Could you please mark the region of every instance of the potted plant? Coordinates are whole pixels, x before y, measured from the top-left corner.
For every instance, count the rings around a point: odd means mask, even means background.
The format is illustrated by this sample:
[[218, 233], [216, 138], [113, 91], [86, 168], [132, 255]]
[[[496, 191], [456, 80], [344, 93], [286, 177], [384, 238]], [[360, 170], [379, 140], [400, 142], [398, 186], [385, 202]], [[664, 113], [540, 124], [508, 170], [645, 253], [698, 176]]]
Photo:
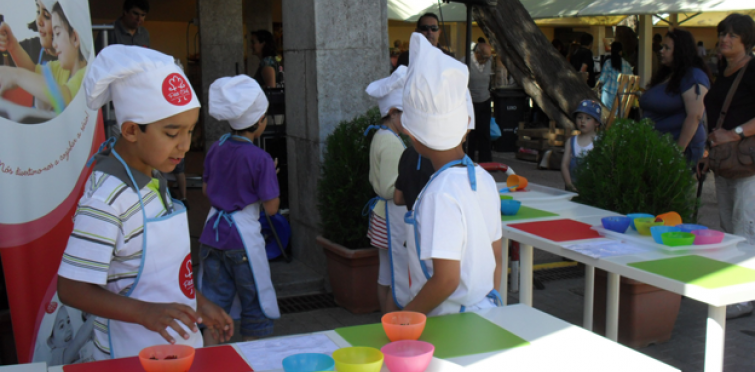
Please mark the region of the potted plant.
[[326, 139], [322, 165], [322, 173], [319, 181], [317, 194], [322, 236], [317, 236], [317, 243], [323, 247], [327, 260], [328, 274], [336, 303], [354, 313], [367, 313], [379, 310], [379, 303], [377, 297], [377, 282], [379, 263], [377, 248], [370, 247], [367, 235], [368, 217], [362, 213], [365, 205], [375, 194], [368, 179], [370, 142], [373, 132], [365, 138], [364, 133], [368, 125], [379, 124], [380, 118], [379, 111], [375, 108], [350, 121], [341, 122]]
[[[579, 191], [578, 202], [623, 214], [639, 212], [656, 215], [671, 211], [679, 213], [686, 222], [692, 220], [696, 199], [694, 191], [695, 181], [690, 166], [670, 134], [662, 136], [655, 130], [651, 120], [637, 121], [622, 119], [616, 121], [611, 127], [596, 138], [593, 149], [583, 160], [577, 171], [576, 187]], [[631, 279], [622, 278], [620, 286], [619, 333], [619, 342], [631, 347], [642, 347], [652, 343], [667, 341], [671, 336], [681, 301], [681, 296]], [[594, 330], [598, 333], [604, 333], [605, 319], [606, 273], [597, 269], [594, 295]]]

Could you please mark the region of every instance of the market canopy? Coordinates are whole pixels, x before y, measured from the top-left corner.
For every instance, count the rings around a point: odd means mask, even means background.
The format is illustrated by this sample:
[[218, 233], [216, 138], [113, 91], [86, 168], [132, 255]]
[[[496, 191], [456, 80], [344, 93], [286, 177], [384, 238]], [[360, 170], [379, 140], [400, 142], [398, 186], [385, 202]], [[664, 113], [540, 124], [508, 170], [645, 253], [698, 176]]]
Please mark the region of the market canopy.
[[[660, 15], [672, 13], [677, 13], [680, 24], [686, 27], [714, 27], [727, 15], [734, 12], [755, 15], [755, 1], [748, 0], [593, 0], [520, 0], [538, 26], [612, 26], [617, 24], [629, 15], [646, 14]], [[466, 22], [466, 5], [459, 3], [444, 3], [439, 7], [438, 0], [388, 0], [389, 20], [415, 21], [424, 13], [431, 12], [441, 16], [445, 22]]]

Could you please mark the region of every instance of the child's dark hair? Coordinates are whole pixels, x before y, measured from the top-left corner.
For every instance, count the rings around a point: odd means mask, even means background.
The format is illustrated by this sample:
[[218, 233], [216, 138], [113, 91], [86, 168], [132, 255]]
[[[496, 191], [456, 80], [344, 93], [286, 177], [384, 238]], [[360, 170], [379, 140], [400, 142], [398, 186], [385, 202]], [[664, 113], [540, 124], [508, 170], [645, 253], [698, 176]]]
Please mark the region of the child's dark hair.
[[259, 123], [260, 122], [256, 123], [250, 127], [244, 129], [238, 130], [236, 130], [232, 129], [232, 134], [238, 135], [242, 134], [246, 132], [251, 133], [255, 132], [259, 127]]
[[[51, 14], [58, 14], [61, 20], [66, 26], [69, 34], [69, 38], [73, 37], [73, 33], [77, 31], [72, 27], [61, 6], [60, 2], [56, 2], [52, 9]], [[79, 61], [83, 61], [85, 59], [82, 53], [80, 48], [78, 51], [78, 57]]]

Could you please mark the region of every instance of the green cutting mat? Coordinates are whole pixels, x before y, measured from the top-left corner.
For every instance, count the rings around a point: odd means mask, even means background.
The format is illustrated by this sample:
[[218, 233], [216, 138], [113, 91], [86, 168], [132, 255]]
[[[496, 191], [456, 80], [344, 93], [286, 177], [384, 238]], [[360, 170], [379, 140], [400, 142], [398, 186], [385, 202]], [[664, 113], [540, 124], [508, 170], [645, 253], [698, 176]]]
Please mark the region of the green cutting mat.
[[[474, 313], [460, 313], [436, 317], [428, 317], [420, 340], [432, 343], [435, 347], [434, 356], [440, 358], [449, 358], [495, 351], [528, 345], [528, 342], [508, 331]], [[390, 341], [385, 334], [381, 323], [341, 328], [334, 330], [353, 346], [365, 346], [380, 349]]]
[[755, 270], [695, 255], [684, 256], [657, 260], [631, 263], [627, 265], [630, 266], [689, 284], [697, 285], [705, 288], [712, 289], [751, 282], [755, 282]]
[[539, 218], [546, 217], [558, 216], [558, 214], [540, 210], [524, 206], [521, 206], [517, 214], [512, 216], [501, 215], [501, 221], [505, 222], [518, 220]]

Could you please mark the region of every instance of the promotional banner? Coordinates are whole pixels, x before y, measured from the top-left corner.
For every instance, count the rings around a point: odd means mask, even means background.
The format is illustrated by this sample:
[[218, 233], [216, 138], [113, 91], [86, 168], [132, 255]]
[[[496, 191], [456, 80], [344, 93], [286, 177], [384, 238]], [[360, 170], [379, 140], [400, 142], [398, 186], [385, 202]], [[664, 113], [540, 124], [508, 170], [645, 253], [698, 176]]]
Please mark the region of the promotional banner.
[[0, 69], [0, 252], [4, 269], [19, 362], [44, 361], [51, 365], [90, 360], [93, 317], [58, 302], [56, 291], [57, 270], [73, 224], [72, 218], [84, 184], [91, 170], [84, 166], [103, 139], [102, 117], [99, 113], [88, 109], [81, 84], [88, 65], [94, 58], [91, 19], [87, 0], [16, 0], [0, 2], [0, 57], [2, 65]]

